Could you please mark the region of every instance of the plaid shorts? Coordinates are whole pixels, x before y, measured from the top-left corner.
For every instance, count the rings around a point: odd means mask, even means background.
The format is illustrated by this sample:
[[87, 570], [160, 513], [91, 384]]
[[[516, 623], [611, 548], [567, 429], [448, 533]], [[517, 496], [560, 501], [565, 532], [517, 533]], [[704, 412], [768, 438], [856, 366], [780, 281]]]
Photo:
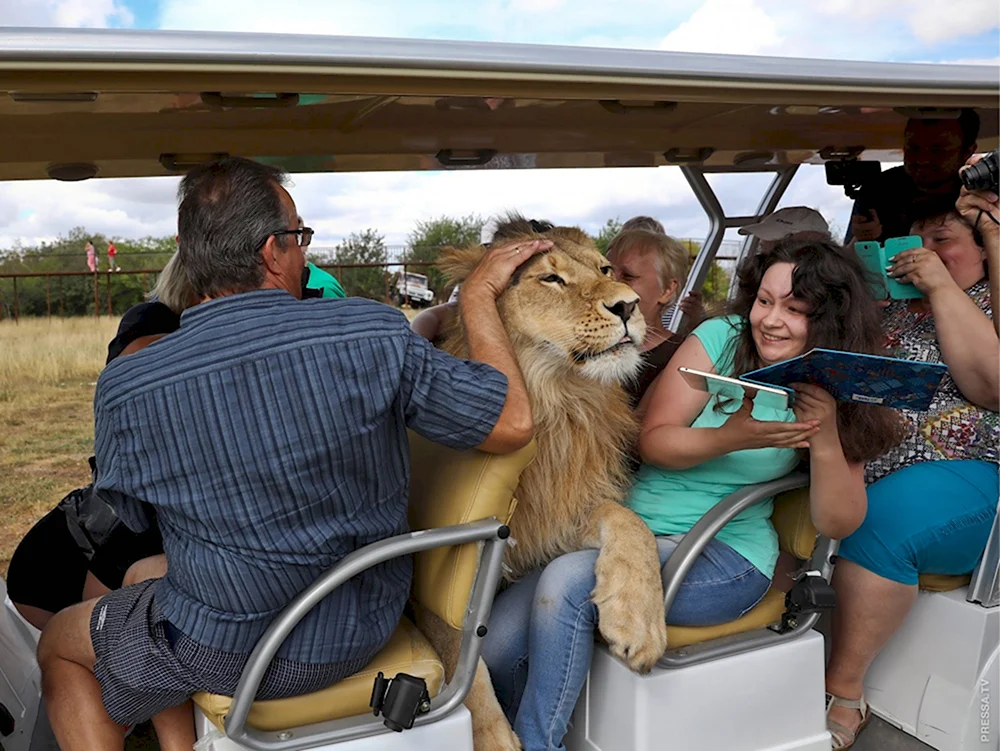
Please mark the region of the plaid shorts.
[[[229, 653], [196, 643], [175, 629], [163, 616], [154, 596], [156, 579], [110, 592], [99, 600], [91, 615], [90, 632], [96, 658], [94, 673], [101, 687], [103, 704], [112, 720], [125, 727], [146, 720], [164, 710], [182, 703], [200, 690], [232, 697], [250, 653]], [[346, 662], [330, 664], [313, 664], [274, 658], [258, 691], [257, 699], [283, 698], [317, 691], [361, 670], [374, 655], [366, 655]]]

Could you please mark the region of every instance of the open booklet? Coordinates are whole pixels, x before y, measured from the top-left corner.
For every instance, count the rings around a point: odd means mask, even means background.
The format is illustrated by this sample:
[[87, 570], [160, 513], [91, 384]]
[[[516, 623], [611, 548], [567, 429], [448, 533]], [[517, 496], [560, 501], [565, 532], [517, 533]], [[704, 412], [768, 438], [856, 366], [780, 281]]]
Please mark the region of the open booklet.
[[900, 359], [817, 348], [798, 357], [744, 374], [741, 379], [748, 382], [788, 388], [793, 383], [813, 383], [821, 386], [838, 400], [885, 406], [893, 408], [923, 411], [928, 409], [947, 368], [944, 364]]

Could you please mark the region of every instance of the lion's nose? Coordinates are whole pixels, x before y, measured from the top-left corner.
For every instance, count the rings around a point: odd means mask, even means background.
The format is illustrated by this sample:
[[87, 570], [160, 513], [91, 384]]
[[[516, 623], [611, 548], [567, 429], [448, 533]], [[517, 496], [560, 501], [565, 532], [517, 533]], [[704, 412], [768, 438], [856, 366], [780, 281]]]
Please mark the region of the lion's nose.
[[610, 312], [621, 319], [626, 325], [636, 307], [636, 301], [627, 302], [623, 301], [619, 301], [613, 305], [607, 305], [605, 302], [605, 308]]

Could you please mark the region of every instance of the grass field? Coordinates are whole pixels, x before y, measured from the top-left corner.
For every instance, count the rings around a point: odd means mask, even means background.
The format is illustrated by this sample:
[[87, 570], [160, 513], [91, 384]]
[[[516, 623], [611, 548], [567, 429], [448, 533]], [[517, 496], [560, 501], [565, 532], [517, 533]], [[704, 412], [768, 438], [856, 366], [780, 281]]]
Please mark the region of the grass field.
[[[118, 318], [100, 318], [22, 319], [18, 325], [9, 320], [0, 321], [0, 569], [5, 577], [11, 554], [33, 523], [54, 507], [67, 492], [90, 481], [87, 460], [93, 450], [93, 387], [106, 360], [107, 346], [117, 330]], [[411, 320], [415, 311], [403, 310]]]
[[95, 383], [106, 357], [108, 343], [117, 330], [118, 320], [105, 317], [98, 320], [91, 318], [59, 319], [22, 319], [18, 325], [8, 320], [0, 322], [0, 568], [5, 575], [11, 554], [22, 537], [36, 520], [49, 511], [68, 491], [89, 482], [87, 459], [92, 454], [93, 434], [92, 403]]

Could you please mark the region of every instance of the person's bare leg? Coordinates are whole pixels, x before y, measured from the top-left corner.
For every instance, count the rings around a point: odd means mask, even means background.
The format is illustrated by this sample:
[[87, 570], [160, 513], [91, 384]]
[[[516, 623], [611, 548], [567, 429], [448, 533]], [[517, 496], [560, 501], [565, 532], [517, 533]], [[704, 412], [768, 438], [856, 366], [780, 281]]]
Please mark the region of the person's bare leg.
[[82, 596], [82, 600], [84, 601], [100, 597], [112, 591], [100, 581], [92, 572], [88, 571], [85, 579]]
[[65, 609], [54, 615], [42, 633], [38, 649], [38, 659], [42, 674], [42, 688], [51, 726], [62, 751], [99, 751], [123, 749], [125, 730], [109, 717], [102, 703], [100, 686], [93, 673], [95, 657], [90, 635], [90, 620], [92, 611], [98, 600], [90, 600]]
[[156, 733], [160, 751], [190, 751], [196, 741], [193, 706], [190, 700], [183, 704], [163, 711], [152, 718], [152, 723]]
[[151, 579], [161, 578], [166, 574], [167, 568], [166, 555], [160, 554], [141, 559], [130, 566], [123, 579], [122, 587], [124, 587]]
[[[832, 647], [826, 674], [826, 692], [846, 699], [855, 700], [862, 696], [864, 676], [876, 655], [901, 625], [916, 597], [918, 587], [897, 582], [884, 578], [848, 560], [840, 559], [837, 564], [832, 582], [837, 594], [837, 606], [833, 614]], [[862, 718], [857, 710], [836, 706], [830, 709], [830, 718], [851, 730], [857, 728]]]

